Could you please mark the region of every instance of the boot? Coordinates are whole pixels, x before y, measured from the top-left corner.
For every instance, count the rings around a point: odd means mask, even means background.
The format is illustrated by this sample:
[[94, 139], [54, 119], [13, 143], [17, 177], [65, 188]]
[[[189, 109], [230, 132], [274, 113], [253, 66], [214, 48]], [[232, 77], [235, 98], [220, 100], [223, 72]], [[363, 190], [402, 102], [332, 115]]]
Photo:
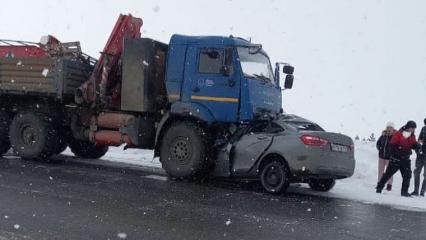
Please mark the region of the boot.
[[403, 192], [402, 194], [401, 192], [401, 196], [406, 197], [413, 197], [407, 192]]
[[426, 190], [426, 177], [423, 181], [422, 186], [420, 193], [420, 194], [423, 198]]
[[391, 184], [387, 184], [386, 189], [387, 191], [391, 191], [392, 189], [392, 185]]
[[384, 184], [380, 184], [382, 183], [379, 181], [376, 186], [376, 193], [381, 194], [384, 187]]
[[411, 196], [419, 196], [419, 192], [417, 191], [413, 191], [411, 194]]

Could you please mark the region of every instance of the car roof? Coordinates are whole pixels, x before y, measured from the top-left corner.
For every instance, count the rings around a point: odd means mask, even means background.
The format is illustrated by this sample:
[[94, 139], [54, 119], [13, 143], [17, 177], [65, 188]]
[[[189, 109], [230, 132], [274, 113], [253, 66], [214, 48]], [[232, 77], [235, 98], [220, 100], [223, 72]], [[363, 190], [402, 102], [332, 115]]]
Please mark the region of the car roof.
[[313, 123], [313, 122], [309, 120], [293, 114], [283, 114], [277, 119], [279, 120], [287, 122], [302, 122]]

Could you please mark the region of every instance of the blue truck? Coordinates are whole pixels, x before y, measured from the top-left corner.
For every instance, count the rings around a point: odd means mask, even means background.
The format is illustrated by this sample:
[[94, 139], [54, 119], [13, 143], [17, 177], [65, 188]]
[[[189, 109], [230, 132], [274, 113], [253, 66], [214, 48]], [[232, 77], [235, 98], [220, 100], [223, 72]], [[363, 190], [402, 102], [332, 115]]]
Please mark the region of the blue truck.
[[188, 178], [210, 175], [229, 176], [233, 164], [222, 165], [217, 162], [220, 151], [243, 128], [256, 122], [277, 119], [282, 113], [282, 90], [292, 88], [294, 68], [287, 64], [276, 63], [273, 67], [267, 54], [260, 45], [238, 37], [173, 35], [168, 45], [152, 39], [140, 37], [141, 19], [121, 14], [99, 59], [94, 59], [82, 53], [78, 42], [63, 43], [52, 36], [47, 36], [38, 43], [4, 40], [0, 48], [0, 130], [2, 137], [0, 144], [1, 155], [12, 148], [15, 154], [23, 158], [34, 159], [45, 159], [61, 152], [67, 147], [79, 158], [101, 158], [107, 151], [109, 146], [117, 146], [125, 144], [127, 148], [153, 149], [155, 156], [159, 156], [164, 169], [173, 178]]

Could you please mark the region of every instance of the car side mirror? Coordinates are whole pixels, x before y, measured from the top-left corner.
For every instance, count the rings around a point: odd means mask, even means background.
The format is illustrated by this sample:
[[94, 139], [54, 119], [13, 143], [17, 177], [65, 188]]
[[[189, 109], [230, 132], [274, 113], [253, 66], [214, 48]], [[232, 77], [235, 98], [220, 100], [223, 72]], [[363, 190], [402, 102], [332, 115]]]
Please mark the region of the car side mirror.
[[294, 80], [294, 76], [295, 75], [290, 74], [286, 75], [286, 76], [284, 84], [284, 89], [291, 89], [293, 85]]
[[294, 67], [290, 65], [287, 64], [283, 66], [283, 73], [288, 74], [293, 74], [294, 72]]

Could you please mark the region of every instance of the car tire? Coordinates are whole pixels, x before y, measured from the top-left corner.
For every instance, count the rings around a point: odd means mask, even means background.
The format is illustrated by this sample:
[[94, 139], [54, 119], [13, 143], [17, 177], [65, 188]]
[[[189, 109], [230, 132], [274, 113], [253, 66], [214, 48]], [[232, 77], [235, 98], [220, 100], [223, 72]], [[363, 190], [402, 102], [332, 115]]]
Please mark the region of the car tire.
[[335, 179], [310, 179], [308, 183], [311, 189], [315, 191], [319, 191], [324, 192], [330, 191], [335, 185], [336, 182]]
[[76, 157], [90, 159], [98, 159], [104, 156], [108, 151], [109, 147], [107, 146], [95, 145], [97, 144], [87, 141], [81, 141], [73, 139], [69, 141], [69, 146], [71, 150]]
[[0, 142], [0, 157], [4, 154], [8, 152], [11, 146], [10, 144], [9, 133], [9, 129], [11, 120], [9, 116], [6, 112], [2, 111], [0, 111], [0, 137], [1, 135]]
[[15, 115], [10, 126], [9, 132], [11, 145], [15, 153], [23, 159], [46, 159], [55, 153], [58, 141], [58, 132], [53, 120], [44, 114], [34, 113], [19, 113]]
[[171, 125], [167, 130], [161, 141], [160, 154], [160, 160], [163, 168], [170, 177], [180, 179], [197, 177], [201, 176], [208, 171], [209, 161], [209, 156], [207, 143], [208, 139], [207, 135], [203, 129], [195, 123], [189, 122], [178, 122]]
[[267, 193], [275, 194], [279, 194], [284, 193], [287, 189], [289, 185], [289, 175], [287, 166], [280, 161], [274, 160], [266, 164], [261, 170], [260, 178], [262, 186]]

